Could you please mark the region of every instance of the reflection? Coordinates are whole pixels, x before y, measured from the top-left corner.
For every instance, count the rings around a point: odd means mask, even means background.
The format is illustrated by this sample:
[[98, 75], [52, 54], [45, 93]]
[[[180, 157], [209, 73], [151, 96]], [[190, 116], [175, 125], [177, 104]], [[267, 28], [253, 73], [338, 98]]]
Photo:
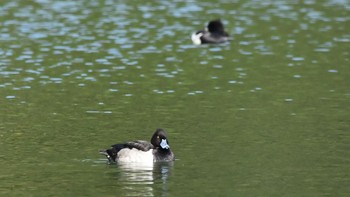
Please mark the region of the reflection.
[[168, 181], [173, 164], [173, 162], [161, 162], [157, 163], [148, 164], [124, 163], [117, 163], [118, 170], [117, 177], [118, 182], [122, 187], [124, 196], [168, 196]]

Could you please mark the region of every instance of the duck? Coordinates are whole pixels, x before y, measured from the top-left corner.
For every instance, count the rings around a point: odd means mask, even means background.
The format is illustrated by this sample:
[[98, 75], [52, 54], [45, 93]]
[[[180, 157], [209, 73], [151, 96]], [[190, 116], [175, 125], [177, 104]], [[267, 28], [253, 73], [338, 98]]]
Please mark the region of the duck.
[[223, 23], [222, 23], [220, 19], [218, 19], [210, 21], [205, 29], [197, 31], [198, 32], [193, 33], [191, 37], [193, 44], [197, 45], [204, 44], [217, 44], [226, 42], [230, 40], [230, 38], [227, 32], [225, 32]]
[[175, 156], [170, 148], [169, 143], [166, 132], [162, 128], [158, 128], [152, 136], [150, 142], [143, 140], [137, 140], [131, 141], [124, 143], [116, 144], [112, 145], [109, 149], [101, 150], [99, 154], [105, 155], [109, 162], [111, 163], [115, 162], [120, 163], [151, 163], [163, 161], [171, 161], [175, 160]]

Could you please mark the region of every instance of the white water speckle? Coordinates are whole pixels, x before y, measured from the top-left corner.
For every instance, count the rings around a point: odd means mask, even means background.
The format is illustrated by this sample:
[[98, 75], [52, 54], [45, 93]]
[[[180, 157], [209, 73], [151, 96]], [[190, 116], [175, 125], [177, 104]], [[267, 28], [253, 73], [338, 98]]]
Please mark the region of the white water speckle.
[[305, 59], [302, 57], [293, 57], [292, 60], [295, 61], [303, 61]]
[[234, 80], [231, 80], [227, 83], [234, 84], [238, 82]]
[[337, 73], [338, 71], [339, 70], [331, 69], [329, 70], [328, 71], [328, 72], [333, 73]]

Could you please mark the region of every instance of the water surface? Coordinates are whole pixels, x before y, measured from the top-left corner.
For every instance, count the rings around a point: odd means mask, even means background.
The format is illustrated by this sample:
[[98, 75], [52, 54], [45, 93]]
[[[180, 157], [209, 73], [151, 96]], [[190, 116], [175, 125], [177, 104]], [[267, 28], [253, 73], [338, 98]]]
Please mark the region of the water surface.
[[[209, 2], [191, 1], [138, 2], [134, 1], [64, 1], [38, 0], [34, 1], [6, 0], [0, 3], [0, 139], [1, 181], [0, 192], [2, 196], [284, 196], [348, 196], [350, 192], [349, 148], [350, 112], [349, 64], [350, 40], [350, 2], [346, 0], [304, 1], [213, 1]], [[172, 164], [157, 164], [150, 168], [137, 169], [107, 164], [106, 160], [98, 154], [98, 150], [118, 142], [137, 139], [149, 139], [157, 127], [162, 127], [168, 132], [170, 144], [178, 159]], [[191, 33], [204, 27], [209, 20], [221, 18], [233, 39], [230, 43], [219, 45], [193, 46], [190, 39]]]

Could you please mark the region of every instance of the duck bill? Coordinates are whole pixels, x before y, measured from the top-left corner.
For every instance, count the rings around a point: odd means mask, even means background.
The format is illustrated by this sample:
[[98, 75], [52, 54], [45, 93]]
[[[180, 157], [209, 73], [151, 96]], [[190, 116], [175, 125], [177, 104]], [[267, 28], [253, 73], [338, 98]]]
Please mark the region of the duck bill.
[[160, 147], [163, 149], [169, 149], [170, 147], [168, 144], [166, 139], [162, 139], [161, 144], [160, 142]]

